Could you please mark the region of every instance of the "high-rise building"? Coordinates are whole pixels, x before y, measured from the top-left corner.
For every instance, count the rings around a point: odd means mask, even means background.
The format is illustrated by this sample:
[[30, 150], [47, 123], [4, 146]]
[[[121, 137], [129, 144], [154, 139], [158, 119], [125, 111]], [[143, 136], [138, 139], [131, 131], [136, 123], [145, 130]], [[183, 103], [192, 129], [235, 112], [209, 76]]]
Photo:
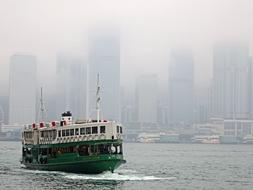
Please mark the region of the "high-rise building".
[[157, 116], [159, 127], [164, 128], [168, 128], [168, 97], [167, 88], [163, 88], [167, 90], [159, 92], [158, 99], [158, 118]]
[[169, 66], [169, 80], [168, 84], [169, 86], [168, 90], [169, 102], [169, 115], [168, 119], [170, 124], [175, 125], [181, 124], [186, 125], [193, 123], [193, 104], [194, 82], [194, 73], [193, 56], [191, 52], [187, 50], [178, 50], [171, 53], [171, 58]]
[[206, 123], [208, 120], [208, 97], [203, 98], [202, 96], [201, 99], [198, 95], [195, 99], [194, 104], [194, 123], [198, 124], [202, 123]]
[[137, 121], [143, 126], [141, 127], [146, 127], [150, 125], [150, 127], [154, 127], [157, 125], [158, 117], [158, 80], [157, 75], [153, 74], [144, 74], [146, 75], [142, 75], [137, 79], [136, 86], [136, 107]]
[[89, 40], [89, 49], [88, 80], [88, 89], [89, 89], [88, 93], [89, 111], [88, 116], [95, 119], [96, 111], [95, 109], [96, 105], [96, 99], [97, 77], [98, 73], [100, 77], [101, 94], [100, 92], [101, 100], [101, 112], [100, 116], [102, 119], [119, 120], [120, 118], [120, 37], [118, 28], [112, 27], [103, 27], [97, 28], [91, 33]]
[[248, 119], [250, 115], [250, 91], [249, 84], [250, 78], [249, 73], [249, 61], [248, 48], [245, 44], [235, 43], [223, 43], [215, 45], [213, 56], [213, 76], [211, 92], [211, 117], [229, 118], [238, 119]]
[[9, 124], [25, 124], [35, 122], [36, 118], [36, 83], [37, 85], [36, 76], [36, 57], [32, 55], [27, 55], [22, 54], [16, 55], [11, 56], [10, 61], [10, 65], [9, 97]]
[[8, 96], [0, 96], [0, 123], [8, 124], [8, 113], [9, 115], [8, 110], [8, 106], [9, 108], [8, 103]]
[[249, 91], [250, 93], [249, 95], [250, 99], [249, 97], [250, 101], [250, 118], [253, 119], [253, 57], [250, 57], [249, 60], [249, 75], [250, 79], [249, 84]]
[[77, 58], [62, 54], [59, 54], [57, 60], [57, 83], [56, 108], [57, 106], [56, 113], [58, 116], [62, 113], [66, 111], [71, 111], [75, 119], [84, 119], [86, 116], [86, 96], [87, 88], [86, 90], [87, 76], [87, 71], [83, 59]]
[[125, 89], [127, 88], [121, 87], [121, 92], [120, 96], [121, 104], [120, 102], [121, 110], [121, 115], [120, 122], [124, 125], [128, 123], [130, 123], [134, 121], [133, 117], [134, 111], [134, 101], [132, 97], [129, 92]]

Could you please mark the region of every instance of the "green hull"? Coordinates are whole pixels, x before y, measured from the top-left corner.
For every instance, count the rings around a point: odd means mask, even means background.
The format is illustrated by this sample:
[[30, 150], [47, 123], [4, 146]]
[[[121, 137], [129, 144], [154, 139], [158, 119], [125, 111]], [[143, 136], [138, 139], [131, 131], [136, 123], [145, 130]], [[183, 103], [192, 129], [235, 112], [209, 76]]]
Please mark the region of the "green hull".
[[107, 171], [111, 171], [112, 172], [116, 169], [122, 164], [126, 162], [123, 158], [123, 154], [116, 154], [118, 153], [112, 154], [113, 153], [102, 154], [94, 153], [90, 155], [81, 155], [77, 152], [65, 153], [61, 153], [54, 155], [47, 155], [43, 156], [39, 154], [39, 149], [43, 147], [43, 148], [62, 147], [67, 147], [75, 145], [76, 146], [82, 144], [97, 146], [95, 145], [100, 144], [112, 143], [121, 144], [121, 142], [109, 141], [101, 141], [99, 142], [73, 143], [59, 144], [51, 145], [53, 144], [45, 145], [33, 146], [29, 145], [24, 147], [30, 148], [32, 149], [31, 153], [33, 154], [23, 156], [22, 162], [26, 167], [28, 169], [38, 170], [57, 171], [69, 172], [74, 173], [97, 174]]
[[23, 164], [25, 165], [27, 169], [40, 170], [55, 171], [59, 171], [75, 173], [95, 174], [98, 174], [106, 171], [110, 171], [112, 172], [125, 162], [123, 159], [112, 157], [114, 156], [108, 156], [108, 159], [104, 159], [91, 161], [68, 162], [59, 163], [43, 164]]

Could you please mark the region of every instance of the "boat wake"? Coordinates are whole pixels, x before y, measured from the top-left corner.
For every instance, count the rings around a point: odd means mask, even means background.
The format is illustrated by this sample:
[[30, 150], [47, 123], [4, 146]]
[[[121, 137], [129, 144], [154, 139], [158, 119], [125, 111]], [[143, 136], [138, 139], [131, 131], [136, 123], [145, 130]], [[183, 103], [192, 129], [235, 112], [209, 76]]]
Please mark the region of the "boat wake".
[[125, 170], [127, 169], [118, 170], [114, 173], [108, 172], [100, 174], [92, 175], [91, 173], [90, 175], [86, 174], [79, 174], [69, 173], [54, 171], [46, 171], [34, 170], [30, 170], [23, 168], [19, 169], [16, 169], [15, 172], [18, 173], [18, 172], [25, 173], [30, 173], [38, 175], [49, 175], [58, 176], [66, 179], [77, 180], [87, 180], [106, 181], [152, 181], [171, 180], [176, 180], [176, 177], [158, 177], [150, 175], [151, 176], [146, 176], [137, 172], [138, 171], [132, 170]]
[[177, 178], [173, 177], [168, 177], [164, 178], [152, 176], [147, 176], [130, 174], [118, 173], [112, 173], [109, 172], [105, 173], [97, 175], [86, 175], [74, 174], [63, 176], [66, 178], [74, 180], [92, 180], [111, 181], [150, 181], [167, 180], [174, 180]]
[[51, 171], [37, 170], [33, 170], [27, 169], [24, 167], [22, 167], [18, 169], [13, 170], [17, 173], [19, 172], [21, 173], [34, 174], [38, 175], [42, 174], [46, 175], [44, 174], [49, 175], [60, 175], [58, 176], [62, 175], [63, 176], [67, 174], [65, 172], [55, 171]]

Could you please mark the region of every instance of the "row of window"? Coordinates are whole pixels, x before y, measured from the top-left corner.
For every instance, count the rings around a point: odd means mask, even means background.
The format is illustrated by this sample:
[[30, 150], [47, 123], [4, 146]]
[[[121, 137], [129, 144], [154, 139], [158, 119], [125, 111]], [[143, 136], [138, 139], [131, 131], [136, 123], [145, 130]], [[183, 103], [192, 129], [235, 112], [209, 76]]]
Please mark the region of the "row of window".
[[[68, 153], [77, 153], [81, 156], [87, 156], [97, 154], [122, 154], [122, 145], [105, 144], [102, 144], [98, 145], [86, 145], [74, 146], [58, 148], [45, 148], [39, 149], [39, 154], [44, 156], [46, 155], [50, 157], [55, 157], [58, 155]], [[24, 152], [23, 150], [23, 155], [25, 155], [27, 154], [27, 150], [25, 150]]]
[[97, 133], [104, 134], [106, 133], [106, 127], [104, 126], [100, 126], [99, 129], [99, 133], [98, 131], [98, 127], [96, 126], [92, 127], [80, 128], [71, 129], [61, 130], [58, 131], [58, 137], [65, 137], [78, 135], [95, 134], [99, 134]]
[[56, 130], [52, 130], [48, 131], [41, 131], [41, 136], [42, 138], [46, 138], [55, 139], [56, 137]]
[[31, 132], [24, 132], [24, 134], [23, 134], [25, 139], [32, 139], [33, 137], [33, 133]]

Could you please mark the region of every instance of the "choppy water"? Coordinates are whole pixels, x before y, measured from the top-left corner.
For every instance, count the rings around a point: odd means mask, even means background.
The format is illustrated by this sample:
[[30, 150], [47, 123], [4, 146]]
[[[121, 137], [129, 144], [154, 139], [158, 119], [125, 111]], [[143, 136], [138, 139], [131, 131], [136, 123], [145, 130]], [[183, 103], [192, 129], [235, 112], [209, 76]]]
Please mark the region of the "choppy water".
[[157, 189], [218, 189], [244, 189], [253, 190], [253, 146], [241, 145], [208, 145], [186, 144], [124, 144], [124, 152], [127, 163], [119, 168], [115, 173], [106, 173], [98, 175], [85, 175], [57, 172], [35, 171], [23, 169], [19, 163], [21, 155], [21, 146], [19, 142], [0, 142], [0, 190], [23, 189], [45, 189], [49, 190], [54, 189], [97, 189], [101, 190], [114, 189]]

